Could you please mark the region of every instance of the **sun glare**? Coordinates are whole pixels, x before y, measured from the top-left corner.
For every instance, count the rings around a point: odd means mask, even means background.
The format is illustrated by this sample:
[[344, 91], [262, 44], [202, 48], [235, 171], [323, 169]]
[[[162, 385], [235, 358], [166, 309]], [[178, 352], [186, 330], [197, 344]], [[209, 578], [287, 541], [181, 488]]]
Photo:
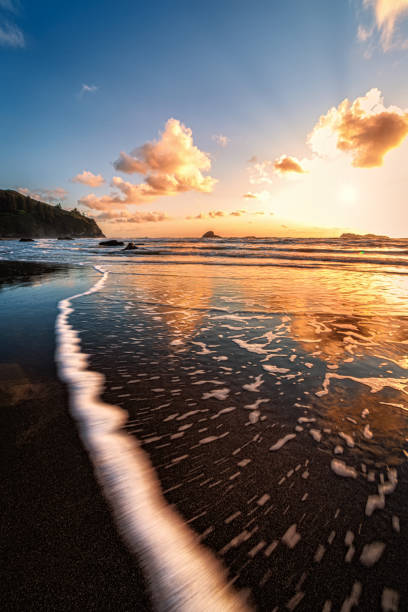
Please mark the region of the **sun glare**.
[[341, 186], [338, 192], [338, 200], [346, 204], [352, 204], [356, 202], [357, 198], [357, 191], [354, 185], [346, 184]]

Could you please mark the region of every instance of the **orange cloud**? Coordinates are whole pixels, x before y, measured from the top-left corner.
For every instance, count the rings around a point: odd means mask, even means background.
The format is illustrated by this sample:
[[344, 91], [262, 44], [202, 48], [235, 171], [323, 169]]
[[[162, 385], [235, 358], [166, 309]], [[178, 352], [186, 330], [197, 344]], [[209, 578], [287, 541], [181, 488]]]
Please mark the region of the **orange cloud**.
[[[364, 6], [372, 6], [374, 10], [377, 29], [380, 32], [381, 42], [384, 51], [388, 51], [394, 45], [393, 41], [396, 23], [408, 13], [408, 0], [363, 0]], [[368, 31], [363, 28], [359, 29], [359, 40], [366, 40], [372, 33], [372, 31]]]
[[295, 157], [286, 155], [283, 155], [274, 162], [274, 167], [275, 171], [281, 174], [290, 173], [304, 173], [306, 172], [301, 165], [300, 161]]
[[240, 209], [231, 212], [220, 210], [216, 210], [205, 212], [201, 212], [193, 216], [189, 215], [184, 218], [187, 220], [201, 220], [212, 219], [230, 216], [234, 216], [236, 217], [248, 214], [246, 210]]
[[105, 181], [101, 174], [96, 175], [89, 171], [84, 170], [82, 173], [78, 173], [75, 177], [71, 179], [71, 182], [76, 183], [81, 183], [93, 187], [97, 187], [103, 184]]
[[211, 192], [218, 181], [210, 176], [204, 176], [201, 172], [211, 170], [211, 161], [209, 156], [194, 145], [191, 130], [175, 119], [169, 119], [161, 136], [160, 140], [146, 143], [129, 154], [122, 152], [114, 164], [117, 170], [130, 174], [137, 173], [145, 176], [145, 181], [138, 184], [128, 182], [117, 176], [113, 177], [111, 184], [114, 189], [109, 196], [98, 197], [93, 193], [81, 199], [79, 203], [94, 209], [105, 210], [111, 205], [124, 206], [130, 204], [139, 204], [152, 201], [162, 196], [172, 196], [188, 191]]
[[127, 211], [106, 211], [94, 217], [99, 222], [124, 223], [135, 223], [139, 224], [149, 222], [157, 223], [158, 222], [170, 220], [171, 218], [161, 211], [139, 212], [131, 213]]
[[331, 153], [335, 149], [352, 154], [352, 166], [362, 168], [370, 168], [382, 165], [385, 154], [390, 150], [400, 145], [408, 133], [408, 112], [404, 111], [397, 107], [384, 107], [381, 92], [377, 89], [371, 89], [365, 96], [357, 98], [352, 104], [347, 98], [337, 107], [331, 108], [326, 115], [322, 115], [309, 137], [309, 143], [315, 153], [323, 156]]
[[22, 194], [30, 197], [36, 200], [48, 202], [54, 204], [64, 200], [67, 198], [68, 192], [62, 188], [58, 187], [54, 189], [39, 189], [32, 191], [27, 188], [18, 188], [18, 191]]
[[249, 199], [257, 199], [263, 201], [269, 200], [271, 198], [272, 194], [272, 193], [266, 190], [262, 190], [264, 191], [256, 192], [248, 192], [243, 195], [244, 198]]

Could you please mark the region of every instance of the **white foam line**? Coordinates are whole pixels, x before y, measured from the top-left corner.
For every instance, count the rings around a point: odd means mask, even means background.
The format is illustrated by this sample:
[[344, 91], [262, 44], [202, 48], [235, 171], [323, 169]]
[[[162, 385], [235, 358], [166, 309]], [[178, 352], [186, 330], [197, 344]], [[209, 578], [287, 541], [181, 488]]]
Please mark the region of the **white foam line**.
[[145, 571], [155, 606], [159, 610], [203, 611], [248, 610], [242, 598], [226, 584], [226, 573], [222, 565], [205, 549], [175, 511], [168, 506], [161, 492], [159, 482], [146, 454], [141, 450], [136, 440], [122, 429], [127, 419], [127, 413], [118, 407], [103, 402], [100, 397], [104, 384], [103, 374], [87, 369], [87, 356], [81, 352], [79, 335], [69, 323], [69, 316], [73, 311], [72, 300], [100, 291], [107, 279], [109, 273], [100, 268], [96, 268], [103, 276], [89, 290], [60, 301], [56, 324], [57, 344], [56, 359], [60, 378], [69, 385], [70, 409], [78, 424], [81, 438], [89, 454], [94, 467], [96, 476], [112, 508], [119, 531], [132, 552], [137, 554]]

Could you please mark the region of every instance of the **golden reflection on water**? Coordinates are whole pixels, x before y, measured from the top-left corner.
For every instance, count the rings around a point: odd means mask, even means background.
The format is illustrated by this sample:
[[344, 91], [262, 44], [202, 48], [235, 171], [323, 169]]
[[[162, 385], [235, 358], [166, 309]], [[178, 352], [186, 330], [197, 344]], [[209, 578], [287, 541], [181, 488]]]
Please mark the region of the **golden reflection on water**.
[[[212, 325], [212, 334], [218, 330], [224, 338], [224, 327], [218, 329], [220, 311], [236, 315], [240, 319], [222, 322], [232, 324], [232, 337], [241, 334], [245, 340], [251, 342], [253, 328], [264, 324], [274, 332], [285, 317], [285, 329], [269, 344], [262, 340], [269, 351], [286, 343], [295, 349], [297, 356], [295, 362], [289, 362], [289, 351], [285, 350], [278, 365], [294, 372], [304, 370], [311, 377], [299, 378], [299, 393], [308, 389], [322, 429], [331, 429], [334, 445], [339, 431], [355, 437], [365, 461], [380, 464], [384, 461], [398, 462], [404, 459], [403, 450], [406, 440], [408, 385], [403, 386], [408, 379], [408, 319], [407, 314], [408, 276], [333, 269], [310, 269], [263, 267], [191, 265], [143, 265], [139, 261], [137, 267], [129, 265], [117, 270], [142, 302], [155, 305], [153, 317], [159, 317], [167, 326], [169, 349], [186, 350], [184, 346], [175, 347], [170, 345], [194, 341], [196, 333], [205, 331], [208, 324]], [[378, 393], [364, 383], [365, 379], [381, 380], [389, 378], [391, 383]], [[315, 397], [329, 372], [341, 377], [330, 379], [327, 394]], [[373, 436], [369, 441], [364, 435], [364, 428], [369, 421]], [[232, 349], [222, 345], [222, 351], [233, 358]], [[305, 367], [306, 361], [315, 362], [312, 371]], [[234, 352], [243, 351], [234, 344]], [[399, 381], [392, 388], [391, 379]], [[370, 417], [362, 416], [365, 410]], [[251, 352], [248, 359], [255, 358]]]

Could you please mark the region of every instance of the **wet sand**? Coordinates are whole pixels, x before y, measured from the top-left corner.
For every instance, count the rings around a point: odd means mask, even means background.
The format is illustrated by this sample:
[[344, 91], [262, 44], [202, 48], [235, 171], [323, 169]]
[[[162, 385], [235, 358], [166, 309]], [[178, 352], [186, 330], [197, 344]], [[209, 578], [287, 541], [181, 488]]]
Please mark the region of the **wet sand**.
[[[65, 266], [15, 262], [0, 262], [0, 393], [2, 476], [0, 485], [2, 538], [2, 610], [151, 610], [140, 569], [121, 541], [112, 522], [111, 514], [95, 480], [92, 467], [78, 435], [76, 426], [69, 415], [66, 387], [57, 379], [54, 363], [55, 337], [54, 329], [57, 302], [62, 295], [71, 296], [74, 287], [87, 287], [92, 283], [84, 270], [70, 269]], [[13, 299], [14, 309], [8, 308], [8, 301]]]
[[[168, 551], [159, 535], [153, 547], [146, 544], [157, 526], [156, 517], [148, 512], [133, 530], [127, 517], [137, 518], [145, 500], [137, 494], [141, 473], [134, 469], [142, 454], [156, 470], [149, 478], [160, 484], [168, 510], [182, 518], [194, 541], [189, 552], [195, 555], [197, 542], [225, 567], [228, 584], [247, 597], [250, 606], [259, 610], [352, 610], [405, 610], [408, 598], [405, 570], [408, 541], [407, 406], [406, 321], [398, 278], [376, 277], [366, 294], [358, 292], [359, 275], [316, 271], [316, 285], [307, 271], [258, 271], [256, 275], [235, 269], [233, 274], [201, 267], [188, 274], [176, 266], [110, 265], [105, 284], [96, 272], [74, 286], [51, 290], [54, 301], [80, 292], [67, 319], [80, 338], [90, 369], [105, 376], [102, 404], [90, 413], [90, 437], [98, 441], [98, 419], [112, 404], [124, 428], [115, 435], [116, 452], [103, 435], [99, 454], [102, 478], [111, 490], [115, 518], [127, 541], [159, 563]], [[109, 549], [123, 579], [120, 595], [111, 591], [115, 609], [135, 608], [123, 559], [132, 559], [117, 539], [118, 549]], [[28, 360], [24, 370], [41, 366], [31, 362], [37, 351], [24, 350], [24, 338], [8, 327], [3, 331], [17, 341], [5, 362], [9, 365], [21, 354]], [[100, 529], [86, 533], [91, 566]], [[180, 564], [187, 559], [181, 540], [172, 546]], [[117, 495], [124, 483], [132, 494], [125, 502]], [[110, 471], [109, 463], [116, 453], [121, 470]], [[90, 473], [90, 465], [75, 434], [76, 442]], [[95, 283], [99, 290], [82, 294]], [[172, 573], [160, 576], [172, 584]], [[37, 316], [44, 312], [35, 301]]]

